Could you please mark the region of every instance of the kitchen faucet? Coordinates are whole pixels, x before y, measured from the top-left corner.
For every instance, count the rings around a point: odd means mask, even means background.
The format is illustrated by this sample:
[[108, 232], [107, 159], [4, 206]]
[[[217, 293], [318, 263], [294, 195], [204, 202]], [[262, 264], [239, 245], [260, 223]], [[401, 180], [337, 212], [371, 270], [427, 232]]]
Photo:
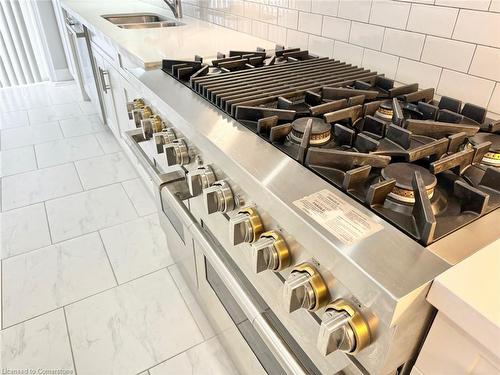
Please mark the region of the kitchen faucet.
[[175, 17], [178, 18], [182, 18], [182, 11], [181, 0], [164, 0], [164, 1], [170, 8], [174, 14]]

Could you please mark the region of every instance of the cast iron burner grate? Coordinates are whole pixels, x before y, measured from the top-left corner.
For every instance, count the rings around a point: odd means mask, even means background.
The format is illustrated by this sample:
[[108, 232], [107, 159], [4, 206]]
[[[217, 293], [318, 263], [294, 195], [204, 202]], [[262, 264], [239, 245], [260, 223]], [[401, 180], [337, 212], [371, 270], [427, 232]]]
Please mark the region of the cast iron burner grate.
[[500, 207], [500, 122], [488, 119], [484, 108], [449, 97], [442, 97], [439, 102], [434, 102], [434, 88], [419, 90], [418, 84], [399, 86], [382, 74], [332, 59], [313, 56], [307, 51], [278, 47], [274, 55], [260, 49], [255, 52], [230, 52], [228, 57], [220, 54], [207, 65], [197, 58], [193, 61], [163, 61], [163, 70], [183, 83], [264, 139], [335, 186], [342, 190], [421, 243], [427, 245], [471, 222], [479, 217]]

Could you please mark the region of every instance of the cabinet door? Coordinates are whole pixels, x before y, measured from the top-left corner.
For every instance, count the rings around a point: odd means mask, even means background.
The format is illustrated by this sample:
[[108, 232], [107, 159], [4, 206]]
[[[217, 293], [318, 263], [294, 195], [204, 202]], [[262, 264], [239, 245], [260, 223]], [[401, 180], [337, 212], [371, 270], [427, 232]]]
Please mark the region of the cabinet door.
[[100, 91], [103, 101], [105, 116], [105, 122], [108, 126], [115, 134], [119, 134], [114, 101], [112, 93], [111, 75], [113, 68], [111, 64], [105, 59], [97, 48], [93, 47], [92, 50], [95, 62], [97, 76], [98, 88]]
[[141, 97], [140, 96], [136, 89], [135, 91], [130, 84], [118, 71], [113, 68], [110, 75], [111, 81], [112, 93], [115, 103], [116, 115], [119, 133], [115, 135], [119, 137], [122, 132], [133, 129], [135, 127], [128, 114], [127, 103], [132, 101], [135, 98]]

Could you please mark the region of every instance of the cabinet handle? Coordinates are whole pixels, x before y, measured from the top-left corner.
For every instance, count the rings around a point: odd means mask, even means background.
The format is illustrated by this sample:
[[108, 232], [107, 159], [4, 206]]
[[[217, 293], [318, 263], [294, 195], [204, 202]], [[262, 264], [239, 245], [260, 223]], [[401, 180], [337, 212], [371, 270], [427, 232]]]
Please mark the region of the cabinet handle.
[[98, 67], [101, 80], [102, 87], [104, 92], [107, 94], [108, 92], [111, 88], [110, 84], [107, 83], [105, 77], [106, 76], [108, 76], [109, 79], [109, 72], [106, 70], [104, 70], [99, 67]]

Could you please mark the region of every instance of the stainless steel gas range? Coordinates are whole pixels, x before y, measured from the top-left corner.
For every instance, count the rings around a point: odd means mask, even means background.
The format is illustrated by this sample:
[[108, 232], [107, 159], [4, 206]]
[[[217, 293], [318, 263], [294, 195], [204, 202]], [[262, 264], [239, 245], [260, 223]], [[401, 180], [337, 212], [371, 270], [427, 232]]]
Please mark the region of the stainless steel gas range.
[[446, 269], [499, 237], [500, 203], [498, 137], [499, 124], [486, 118], [484, 109], [448, 97], [434, 103], [434, 90], [419, 90], [417, 84], [399, 87], [380, 74], [329, 59], [318, 58], [303, 50], [278, 48], [274, 53], [238, 51], [207, 61], [164, 61], [163, 70], [133, 72], [145, 86], [144, 97], [129, 103], [130, 118], [138, 128], [126, 133], [127, 143], [152, 182], [170, 250], [192, 290], [241, 373], [300, 374], [383, 374], [408, 373], [435, 312], [425, 299], [431, 281]]

